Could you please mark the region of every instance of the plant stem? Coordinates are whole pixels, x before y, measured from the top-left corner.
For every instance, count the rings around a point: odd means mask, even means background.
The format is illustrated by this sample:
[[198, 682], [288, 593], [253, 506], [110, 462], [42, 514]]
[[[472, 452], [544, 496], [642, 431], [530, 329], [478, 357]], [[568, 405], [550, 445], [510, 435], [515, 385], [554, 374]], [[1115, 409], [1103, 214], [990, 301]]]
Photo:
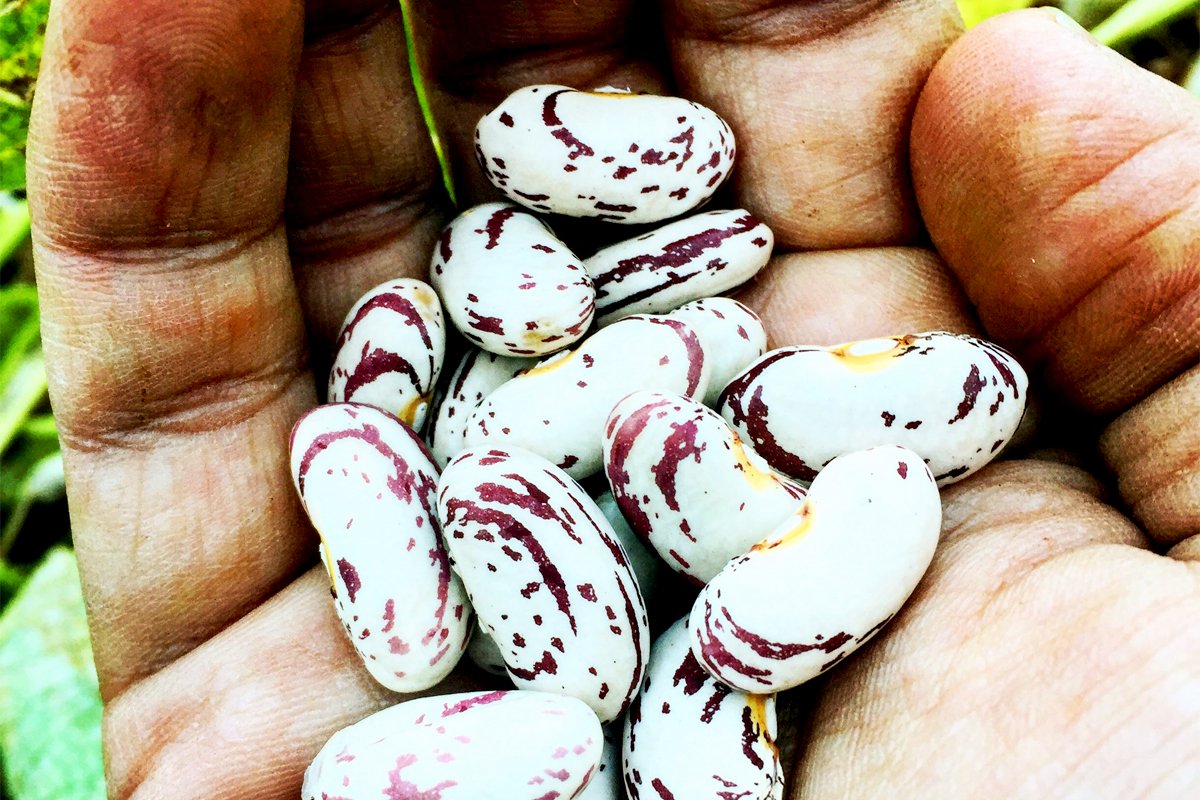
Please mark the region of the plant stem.
[[1131, 0], [1119, 8], [1109, 17], [1092, 29], [1091, 33], [1102, 45], [1113, 46], [1124, 43], [1170, 21], [1183, 14], [1200, 7], [1200, 0]]
[[452, 204], [458, 206], [450, 162], [437, 128], [436, 122], [429, 103], [425, 82], [421, 71], [414, 40], [412, 24], [412, 13], [409, 0], [399, 0], [401, 8], [406, 45], [408, 54], [410, 71], [417, 100], [441, 170], [443, 183]]

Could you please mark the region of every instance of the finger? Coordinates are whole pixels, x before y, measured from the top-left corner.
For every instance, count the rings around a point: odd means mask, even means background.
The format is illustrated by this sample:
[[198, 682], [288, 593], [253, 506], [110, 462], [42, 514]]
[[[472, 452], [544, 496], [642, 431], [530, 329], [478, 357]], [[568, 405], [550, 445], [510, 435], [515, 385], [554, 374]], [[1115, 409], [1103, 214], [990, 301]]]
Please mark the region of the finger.
[[291, 139], [287, 209], [290, 246], [296, 277], [316, 354], [322, 362], [350, 307], [368, 289], [394, 277], [427, 278], [429, 256], [448, 206], [435, 155], [415, 94], [408, 62], [400, 5], [393, 0], [309, 0], [306, 11], [305, 45], [300, 65]]
[[1169, 546], [1200, 533], [1200, 426], [1195, 422], [1200, 416], [1200, 367], [1194, 367], [1125, 413], [1109, 426], [1100, 441], [1101, 449], [1109, 465], [1118, 477], [1118, 487], [1137, 520], [1160, 545]]
[[792, 797], [886, 796], [896, 786], [921, 797], [1189, 796], [1196, 791], [1196, 772], [1178, 768], [1195, 761], [1198, 726], [1192, 699], [1200, 678], [1195, 657], [1200, 639], [1193, 620], [1200, 609], [1195, 570], [1140, 550], [1141, 536], [1128, 520], [1095, 498], [1089, 480], [1060, 465], [1010, 461], [946, 491], [944, 539], [930, 572], [886, 636], [831, 675]]
[[[328, 578], [318, 566], [209, 642], [122, 696], [107, 709], [105, 732], [109, 796], [180, 800], [222, 797], [268, 800], [299, 797], [303, 771], [332, 733], [384, 707], [415, 696], [394, 694], [379, 686], [362, 667], [334, 613], [328, 597]], [[442, 694], [481, 688], [467, 677], [452, 676], [429, 693]]]
[[30, 192], [49, 384], [64, 449], [73, 529], [91, 620], [101, 690], [107, 698], [201, 642], [291, 578], [311, 552], [290, 487], [284, 442], [293, 420], [314, 400], [306, 365], [302, 323], [281, 223], [294, 72], [301, 42], [301, 7], [293, 0], [247, 0], [218, 4], [60, 0], [51, 12], [30, 140]]
[[665, 4], [666, 30], [682, 93], [714, 108], [728, 120], [737, 136], [739, 159], [735, 177], [742, 202], [771, 227], [781, 248], [821, 249], [909, 243], [918, 237], [920, 226], [909, 180], [907, 144], [912, 105], [933, 64], [962, 28], [952, 0], [769, 2], [758, 0], [669, 0]]
[[972, 333], [977, 329], [970, 309], [953, 276], [934, 253], [916, 248], [882, 248], [779, 255], [738, 297], [761, 315], [770, 335], [772, 347], [793, 344], [829, 345], [871, 337], [939, 330]]
[[1182, 561], [1193, 561], [1200, 562], [1200, 534], [1191, 537], [1181, 542], [1171, 549], [1167, 554], [1172, 558]]
[[1124, 409], [1196, 362], [1200, 339], [1200, 105], [1185, 92], [1101, 48], [1081, 30], [1058, 23], [1065, 16], [1035, 10], [1000, 17], [971, 31], [940, 62], [921, 96], [912, 133], [913, 169], [918, 198], [933, 240], [960, 277], [990, 334], [1014, 345], [1042, 367], [1056, 389], [1085, 409], [1105, 413]]
[[668, 86], [661, 66], [656, 11], [647, 0], [604, 0], [588, 3], [564, 3], [553, 0], [532, 0], [520, 3], [491, 3], [484, 0], [413, 0], [414, 36], [421, 49], [421, 68], [429, 80], [431, 106], [448, 147], [461, 205], [498, 197], [475, 162], [473, 135], [478, 119], [514, 90], [530, 84], [555, 83], [587, 89], [610, 85], [658, 93]]

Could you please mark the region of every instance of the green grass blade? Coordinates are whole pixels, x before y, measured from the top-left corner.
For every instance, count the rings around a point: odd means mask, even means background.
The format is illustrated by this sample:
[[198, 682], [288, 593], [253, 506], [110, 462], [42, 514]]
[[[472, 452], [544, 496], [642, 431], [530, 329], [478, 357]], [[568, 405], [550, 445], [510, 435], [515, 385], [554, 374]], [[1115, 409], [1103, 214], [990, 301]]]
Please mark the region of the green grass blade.
[[1092, 29], [1091, 33], [1101, 43], [1108, 46], [1114, 46], [1128, 42], [1190, 11], [1200, 8], [1200, 0], [1131, 0], [1119, 8], [1109, 17]]
[[457, 201], [451, 165], [429, 103], [427, 89], [420, 67], [413, 36], [412, 15], [408, 0], [399, 0], [402, 13], [406, 46], [408, 54], [410, 71], [418, 103], [438, 161], [444, 186], [452, 203], [457, 207]]

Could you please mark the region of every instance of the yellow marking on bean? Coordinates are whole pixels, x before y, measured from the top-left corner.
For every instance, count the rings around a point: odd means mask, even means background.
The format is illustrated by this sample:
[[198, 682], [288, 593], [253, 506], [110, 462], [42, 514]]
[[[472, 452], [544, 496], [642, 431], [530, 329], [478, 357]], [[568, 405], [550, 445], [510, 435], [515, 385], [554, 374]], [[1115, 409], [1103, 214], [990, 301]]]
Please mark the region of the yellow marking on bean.
[[891, 360], [903, 353], [914, 342], [916, 337], [909, 335], [894, 337], [885, 337], [855, 341], [827, 348], [827, 352], [842, 362], [842, 366], [857, 372], [876, 372], [891, 366]]
[[793, 516], [799, 515], [800, 519], [795, 525], [780, 535], [773, 535], [752, 546], [750, 551], [765, 551], [793, 544], [806, 536], [811, 529], [813, 516], [811, 499], [806, 499], [801, 506]]
[[778, 758], [779, 751], [774, 741], [770, 738], [768, 729], [766, 707], [767, 695], [749, 694], [747, 698], [747, 704], [750, 710], [752, 724], [757, 726], [759, 740], [765, 743]]
[[418, 396], [409, 401], [406, 405], [397, 412], [397, 418], [412, 428], [417, 416], [423, 406], [427, 406], [431, 399], [430, 394]]
[[326, 567], [330, 582], [330, 589], [336, 595], [337, 593], [334, 569], [331, 553], [323, 535], [319, 533], [320, 543], [320, 550], [322, 555], [322, 559]]
[[414, 299], [419, 303], [428, 308], [440, 307], [436, 297], [432, 292], [423, 288], [417, 288], [414, 292]]
[[760, 469], [751, 462], [740, 437], [734, 432], [731, 444], [732, 453], [735, 459], [740, 466], [744, 475], [752, 490], [757, 491], [767, 491], [778, 487], [781, 483], [780, 477], [771, 472]]
[[577, 355], [578, 351], [565, 351], [561, 354], [557, 354], [549, 359], [526, 371], [519, 376], [522, 378], [535, 376], [552, 372], [560, 368], [570, 361]]

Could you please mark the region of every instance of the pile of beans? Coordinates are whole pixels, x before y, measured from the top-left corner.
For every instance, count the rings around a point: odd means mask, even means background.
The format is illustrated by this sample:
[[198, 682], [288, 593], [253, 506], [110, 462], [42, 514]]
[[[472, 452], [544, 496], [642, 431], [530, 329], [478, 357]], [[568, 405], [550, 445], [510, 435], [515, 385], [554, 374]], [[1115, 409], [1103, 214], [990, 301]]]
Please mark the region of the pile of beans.
[[[764, 325], [748, 307], [719, 295], [745, 282], [766, 264], [773, 246], [772, 231], [743, 209], [687, 214], [708, 200], [729, 174], [735, 158], [734, 135], [716, 113], [684, 99], [534, 85], [513, 94], [477, 125], [477, 156], [491, 182], [514, 203], [489, 203], [465, 211], [444, 230], [432, 256], [430, 284], [403, 278], [374, 288], [352, 308], [340, 333], [325, 404], [301, 417], [290, 438], [294, 485], [321, 540], [337, 613], [366, 668], [385, 687], [402, 692], [428, 691], [467, 654], [488, 671], [507, 675], [518, 689], [415, 699], [387, 709], [333, 735], [305, 774], [304, 798], [551, 799], [783, 797], [783, 771], [776, 746], [775, 695], [831, 669], [884, 627], [910, 595], [932, 560], [942, 518], [938, 488], [975, 472], [1000, 452], [1021, 421], [1028, 381], [1007, 352], [973, 337], [940, 332], [913, 333], [828, 347], [785, 347], [767, 352]], [[673, 222], [580, 259], [534, 212], [563, 214], [614, 223]], [[656, 585], [685, 586], [699, 590], [691, 610], [652, 642], [646, 603]], [[471, 345], [432, 404], [446, 349], [446, 319]], [[577, 481], [597, 486], [605, 476], [609, 489], [595, 499]]]

